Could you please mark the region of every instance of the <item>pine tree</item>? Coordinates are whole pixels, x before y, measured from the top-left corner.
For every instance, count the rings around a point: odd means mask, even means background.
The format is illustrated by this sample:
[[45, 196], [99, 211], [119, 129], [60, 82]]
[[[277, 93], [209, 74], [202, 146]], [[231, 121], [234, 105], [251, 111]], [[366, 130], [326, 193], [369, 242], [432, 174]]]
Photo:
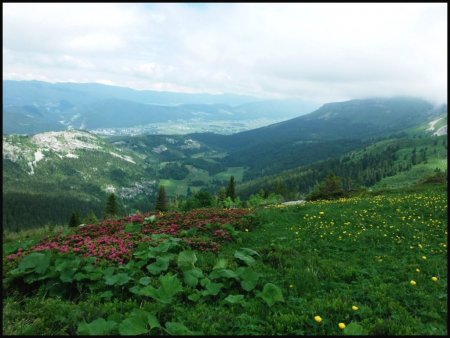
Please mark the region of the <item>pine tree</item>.
[[116, 200], [114, 192], [113, 194], [112, 192], [109, 196], [106, 206], [105, 211], [105, 216], [104, 218], [116, 216], [118, 213], [117, 203]]
[[231, 176], [229, 183], [226, 190], [226, 197], [230, 197], [234, 202], [235, 198], [235, 185], [234, 176]]
[[81, 222], [80, 223], [80, 218], [78, 212], [73, 212], [71, 215], [69, 223], [69, 227], [74, 227], [78, 226]]
[[91, 209], [85, 217], [84, 216], [83, 223], [86, 224], [93, 224], [98, 222], [98, 219], [95, 214], [93, 210]]
[[168, 209], [165, 190], [164, 186], [160, 186], [155, 209], [157, 211], [167, 211]]
[[219, 190], [218, 195], [218, 201], [219, 205], [223, 205], [223, 203], [227, 196], [226, 193], [226, 189], [223, 187], [222, 186]]

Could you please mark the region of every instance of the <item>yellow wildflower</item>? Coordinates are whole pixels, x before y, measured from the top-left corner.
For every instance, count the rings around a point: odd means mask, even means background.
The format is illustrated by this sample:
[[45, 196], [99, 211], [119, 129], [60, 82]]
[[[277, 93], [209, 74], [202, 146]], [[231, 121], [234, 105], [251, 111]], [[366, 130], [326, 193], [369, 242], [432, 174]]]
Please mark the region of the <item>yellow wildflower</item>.
[[413, 280], [411, 280], [410, 283], [412, 286], [415, 286], [416, 284], [417, 283]]
[[438, 280], [438, 278], [434, 276], [430, 279], [432, 279], [432, 281], [437, 282]]
[[314, 320], [318, 323], [319, 323], [323, 320], [322, 319], [321, 317], [317, 315], [317, 316], [314, 317]]
[[343, 324], [342, 322], [338, 324], [339, 328], [343, 330], [343, 328], [344, 330], [346, 326], [344, 322]]
[[352, 308], [353, 311], [357, 311], [359, 308], [357, 306], [353, 305]]

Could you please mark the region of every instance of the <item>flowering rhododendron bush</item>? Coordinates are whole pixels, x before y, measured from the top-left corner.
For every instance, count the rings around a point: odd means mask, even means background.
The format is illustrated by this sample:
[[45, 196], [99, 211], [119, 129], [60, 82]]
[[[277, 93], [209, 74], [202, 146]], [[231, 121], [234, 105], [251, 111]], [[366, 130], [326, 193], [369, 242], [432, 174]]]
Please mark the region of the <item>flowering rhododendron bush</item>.
[[[218, 252], [220, 248], [220, 243], [231, 240], [236, 229], [243, 230], [254, 226], [254, 219], [250, 216], [250, 211], [246, 209], [198, 209], [185, 213], [177, 212], [136, 214], [119, 219], [107, 219], [95, 224], [85, 225], [76, 230], [74, 234], [66, 235], [59, 235], [49, 238], [30, 248], [27, 252], [36, 252], [49, 250], [61, 253], [74, 253], [79, 256], [102, 258], [114, 261], [120, 264], [130, 260], [134, 249], [139, 242], [153, 242], [157, 244], [150, 236], [154, 234], [165, 234], [181, 238], [190, 248], [206, 251]], [[12, 260], [27, 253], [20, 247], [17, 253], [9, 255], [7, 259]]]

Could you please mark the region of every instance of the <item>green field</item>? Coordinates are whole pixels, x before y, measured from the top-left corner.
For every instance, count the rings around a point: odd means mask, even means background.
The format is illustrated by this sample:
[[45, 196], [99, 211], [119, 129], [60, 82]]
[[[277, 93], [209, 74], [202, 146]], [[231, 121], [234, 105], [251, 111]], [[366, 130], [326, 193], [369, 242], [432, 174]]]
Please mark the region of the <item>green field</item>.
[[[10, 261], [6, 257], [22, 246], [25, 252], [43, 236], [42, 230], [35, 236], [32, 231], [4, 235], [3, 268], [3, 335], [143, 334], [159, 335], [174, 334], [237, 335], [343, 335], [347, 334], [372, 335], [448, 335], [447, 245], [448, 231], [447, 186], [429, 184], [401, 190], [392, 190], [332, 201], [318, 201], [290, 207], [279, 205], [251, 210], [255, 215], [250, 223], [233, 223], [233, 227], [219, 226], [232, 234], [232, 241], [222, 241], [219, 252], [172, 249], [173, 239], [150, 250], [148, 255], [157, 259], [148, 269], [138, 267], [140, 259], [147, 254], [140, 245], [129, 263], [118, 266], [112, 261], [100, 263], [97, 270], [87, 269], [84, 260], [75, 258], [60, 259], [50, 256], [48, 266], [42, 263], [46, 258], [45, 254], [28, 259]], [[190, 221], [196, 224], [206, 224], [200, 210]], [[86, 270], [90, 277], [74, 279], [74, 272]], [[128, 225], [125, 229], [133, 234], [140, 227]], [[201, 240], [215, 239], [202, 235]], [[56, 230], [47, 229], [52, 236]]]

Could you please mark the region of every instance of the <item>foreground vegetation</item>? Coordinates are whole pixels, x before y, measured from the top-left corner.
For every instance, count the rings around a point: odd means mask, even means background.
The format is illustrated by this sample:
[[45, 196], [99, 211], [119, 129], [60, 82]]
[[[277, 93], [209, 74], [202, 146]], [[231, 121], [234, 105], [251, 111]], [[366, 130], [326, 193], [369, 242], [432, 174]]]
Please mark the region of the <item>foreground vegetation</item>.
[[3, 333], [11, 335], [122, 334], [184, 334], [227, 335], [258, 334], [330, 335], [353, 334], [386, 335], [447, 335], [447, 185], [429, 183], [406, 190], [395, 190], [336, 200], [308, 202], [297, 206], [274, 205], [252, 209], [211, 209], [138, 215], [118, 220], [108, 220], [76, 229], [59, 228], [4, 235], [3, 268]]

